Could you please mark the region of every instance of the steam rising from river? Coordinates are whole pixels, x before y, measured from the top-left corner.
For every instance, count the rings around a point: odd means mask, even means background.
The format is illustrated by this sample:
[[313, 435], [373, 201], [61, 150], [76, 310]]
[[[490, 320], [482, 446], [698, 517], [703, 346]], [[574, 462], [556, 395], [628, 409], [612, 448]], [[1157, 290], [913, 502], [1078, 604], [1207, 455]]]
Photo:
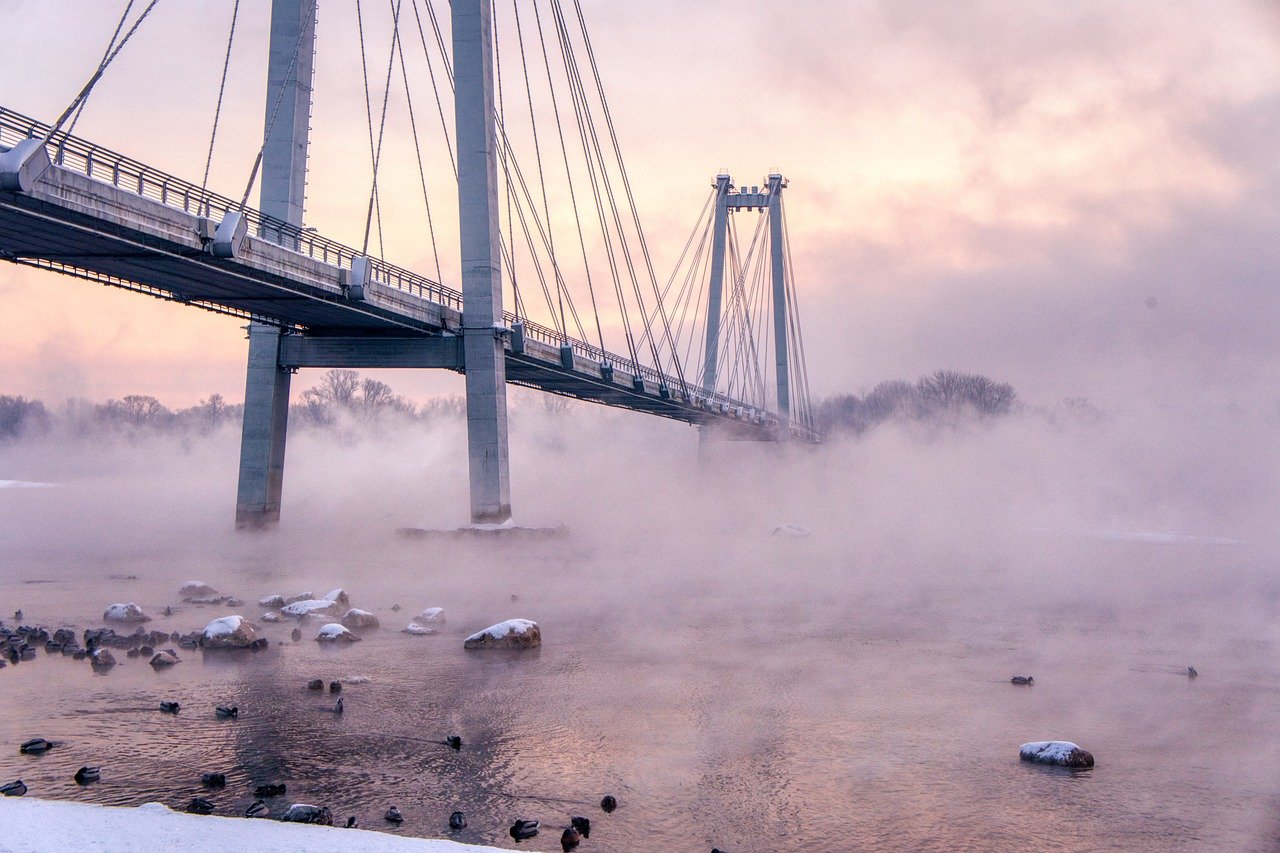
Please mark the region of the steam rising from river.
[[[1276, 471], [1273, 414], [1117, 412], [1094, 418], [1051, 417], [1034, 411], [987, 423], [885, 425], [858, 439], [837, 439], [820, 448], [717, 444], [700, 453], [696, 433], [685, 427], [580, 405], [558, 412], [522, 399], [512, 414], [513, 502], [521, 525], [568, 527], [566, 539], [494, 542], [458, 538], [403, 539], [397, 527], [452, 528], [466, 522], [465, 424], [451, 418], [415, 425], [345, 423], [333, 430], [298, 430], [289, 437], [283, 527], [272, 536], [231, 533], [239, 431], [230, 428], [206, 437], [36, 439], [5, 447], [5, 478], [56, 481], [58, 489], [1, 492], [6, 575], [81, 573], [88, 585], [101, 583], [104, 565], [123, 554], [150, 568], [158, 602], [190, 576], [256, 596], [344, 586], [360, 608], [403, 603], [405, 621], [422, 606], [441, 605], [468, 624], [521, 616], [541, 620], [548, 645], [589, 636], [637, 678], [619, 691], [618, 701], [645, 704], [646, 679], [661, 678], [664, 667], [705, 659], [707, 685], [725, 714], [711, 730], [656, 729], [631, 736], [687, 740], [686, 748], [758, 760], [772, 737], [806, 738], [806, 731], [781, 731], [797, 707], [820, 719], [828, 706], [887, 691], [902, 726], [949, 726], [961, 757], [967, 739], [1077, 737], [1106, 765], [1135, 749], [1156, 765], [1193, 753], [1206, 782], [1276, 800], [1277, 742], [1250, 736], [1275, 724], [1270, 696], [1280, 685], [1274, 662], [1280, 582], [1273, 570]], [[1016, 671], [1034, 673], [1053, 704], [1019, 726], [1001, 700], [939, 723], [930, 684], [944, 674], [981, 685]], [[1198, 705], [1172, 704], [1164, 692], [1188, 663], [1200, 669]], [[887, 717], [876, 731], [886, 756], [909, 750], [912, 734]], [[668, 753], [640, 751], [620, 774], [673, 773]], [[1264, 814], [1222, 802], [1249, 838], [1268, 837]], [[832, 665], [831, 654], [866, 645], [855, 672]], [[808, 538], [771, 535], [782, 524], [802, 525]], [[1155, 543], [1132, 533], [1178, 533]]]

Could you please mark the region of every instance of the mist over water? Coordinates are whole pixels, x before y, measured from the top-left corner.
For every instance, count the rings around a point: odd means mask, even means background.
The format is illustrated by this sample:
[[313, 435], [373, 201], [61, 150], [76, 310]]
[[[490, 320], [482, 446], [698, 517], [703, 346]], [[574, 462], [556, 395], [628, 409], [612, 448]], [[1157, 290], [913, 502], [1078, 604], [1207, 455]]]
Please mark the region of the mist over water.
[[[817, 449], [723, 443], [700, 455], [696, 433], [683, 426], [576, 405], [563, 412], [517, 404], [512, 419], [513, 500], [519, 524], [567, 526], [564, 539], [400, 538], [397, 527], [458, 527], [467, 513], [463, 422], [348, 424], [290, 434], [282, 528], [264, 536], [231, 532], [239, 431], [230, 427], [207, 436], [50, 436], [0, 446], [1, 478], [54, 482], [54, 489], [0, 489], [0, 615], [22, 607], [26, 624], [94, 626], [107, 603], [134, 600], [157, 619], [146, 627], [189, 632], [230, 611], [257, 618], [259, 596], [343, 587], [384, 625], [348, 649], [319, 649], [312, 623], [294, 645], [288, 623], [260, 626], [272, 649], [240, 658], [184, 651], [182, 664], [158, 674], [136, 658], [100, 675], [56, 655], [0, 670], [0, 696], [22, 710], [0, 715], [0, 778], [24, 778], [36, 796], [181, 807], [200, 792], [200, 771], [228, 772], [227, 790], [210, 795], [222, 814], [242, 814], [255, 783], [287, 781], [289, 802], [320, 802], [368, 827], [424, 836], [446, 835], [449, 811], [465, 810], [470, 826], [455, 838], [513, 847], [505, 829], [517, 818], [540, 818], [547, 829], [524, 849], [553, 849], [570, 813], [592, 817], [593, 836], [579, 848], [704, 850], [1001, 848], [1274, 849], [1280, 841], [1280, 731], [1275, 507], [1274, 414], [1265, 411], [1134, 409], [1081, 420], [1029, 411], [993, 423], [886, 424], [856, 439], [836, 439]], [[512, 616], [540, 622], [542, 650], [516, 657], [463, 653], [466, 634]], [[1095, 769], [1074, 774], [1019, 763], [1019, 743], [1071, 739], [1097, 756]], [[193, 577], [248, 601], [244, 609], [180, 605], [176, 588]], [[407, 637], [398, 630], [426, 606], [446, 607], [449, 624], [440, 636]], [[308, 679], [370, 678], [344, 688], [345, 715], [323, 713], [333, 698], [305, 691]], [[67, 744], [38, 759], [17, 755], [16, 743], [38, 734]], [[78, 789], [70, 775], [84, 763], [103, 764], [103, 783]], [[212, 706], [237, 702], [241, 720], [216, 722]], [[407, 816], [398, 830], [379, 817], [394, 802]], [[177, 719], [151, 710], [168, 697], [184, 704]], [[771, 535], [783, 523], [804, 526], [805, 539]], [[459, 754], [432, 742], [452, 733], [465, 739]], [[612, 792], [623, 806], [606, 817], [595, 804]], [[1035, 675], [1031, 689], [1009, 685], [1011, 674]]]

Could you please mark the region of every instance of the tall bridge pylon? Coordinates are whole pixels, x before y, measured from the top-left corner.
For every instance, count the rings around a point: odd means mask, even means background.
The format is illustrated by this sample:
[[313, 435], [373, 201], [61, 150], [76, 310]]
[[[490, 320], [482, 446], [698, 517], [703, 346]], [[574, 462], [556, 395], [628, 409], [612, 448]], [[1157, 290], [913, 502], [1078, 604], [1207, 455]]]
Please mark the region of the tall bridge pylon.
[[[789, 422], [791, 414], [790, 383], [790, 350], [788, 340], [788, 317], [790, 313], [788, 293], [786, 246], [783, 229], [782, 194], [787, 182], [780, 173], [770, 173], [765, 186], [736, 189], [729, 174], [720, 173], [715, 182], [711, 267], [705, 327], [706, 332], [702, 384], [704, 389], [714, 392], [719, 369], [720, 343], [723, 309], [723, 294], [730, 214], [736, 211], [767, 211], [769, 230], [769, 271], [772, 301], [776, 413], [782, 422]], [[783, 440], [789, 437], [789, 429], [778, 433]]]

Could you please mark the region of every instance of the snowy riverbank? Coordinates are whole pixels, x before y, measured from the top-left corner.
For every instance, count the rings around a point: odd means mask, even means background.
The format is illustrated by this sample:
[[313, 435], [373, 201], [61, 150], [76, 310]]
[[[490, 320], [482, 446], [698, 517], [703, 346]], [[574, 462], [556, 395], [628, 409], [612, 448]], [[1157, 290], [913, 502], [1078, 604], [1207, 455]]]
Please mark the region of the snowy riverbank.
[[0, 853], [30, 853], [75, 850], [85, 853], [123, 853], [144, 850], [182, 850], [191, 853], [224, 853], [228, 850], [271, 850], [275, 853], [350, 853], [353, 849], [375, 853], [462, 853], [466, 851], [491, 851], [499, 848], [467, 845], [445, 840], [407, 838], [373, 831], [284, 823], [272, 820], [191, 815], [174, 811], [154, 802], [134, 808], [109, 807], [75, 802], [3, 797], [0, 801]]

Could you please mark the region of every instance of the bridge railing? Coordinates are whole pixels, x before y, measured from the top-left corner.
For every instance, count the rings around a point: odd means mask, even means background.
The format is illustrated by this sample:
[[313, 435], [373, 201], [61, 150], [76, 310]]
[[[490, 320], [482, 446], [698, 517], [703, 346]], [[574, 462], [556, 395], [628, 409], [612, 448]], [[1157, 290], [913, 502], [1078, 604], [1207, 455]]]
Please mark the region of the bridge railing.
[[[154, 168], [142, 162], [61, 131], [49, 138], [50, 158], [60, 166], [191, 214], [219, 221], [230, 211], [243, 212], [253, 233], [297, 253], [337, 267], [350, 269], [353, 259], [364, 254], [353, 248], [322, 236], [311, 229], [295, 226], [231, 199]], [[709, 394], [703, 389], [683, 386], [679, 380], [653, 367], [566, 336], [550, 328], [506, 312], [507, 322], [523, 322], [527, 336], [553, 346], [569, 344], [577, 355], [639, 375], [663, 389], [679, 391], [687, 406], [696, 403], [707, 410], [742, 414], [763, 423], [776, 423], [776, 416], [718, 393]], [[416, 273], [371, 257], [372, 279], [384, 285], [463, 311], [463, 294]], [[0, 106], [0, 146], [10, 147], [27, 138], [48, 138], [52, 126]]]
[[[134, 159], [79, 138], [59, 132], [49, 142], [51, 159], [60, 166], [192, 214], [219, 221], [230, 211], [242, 211], [253, 233], [298, 253], [340, 268], [350, 268], [352, 259], [363, 254], [353, 248], [322, 236], [311, 229], [295, 226], [231, 199], [163, 172]], [[371, 259], [373, 278], [378, 282], [458, 310], [462, 308], [462, 294], [420, 275], [377, 259]], [[0, 107], [0, 145], [11, 146], [24, 139], [46, 137], [51, 129], [49, 125]]]

